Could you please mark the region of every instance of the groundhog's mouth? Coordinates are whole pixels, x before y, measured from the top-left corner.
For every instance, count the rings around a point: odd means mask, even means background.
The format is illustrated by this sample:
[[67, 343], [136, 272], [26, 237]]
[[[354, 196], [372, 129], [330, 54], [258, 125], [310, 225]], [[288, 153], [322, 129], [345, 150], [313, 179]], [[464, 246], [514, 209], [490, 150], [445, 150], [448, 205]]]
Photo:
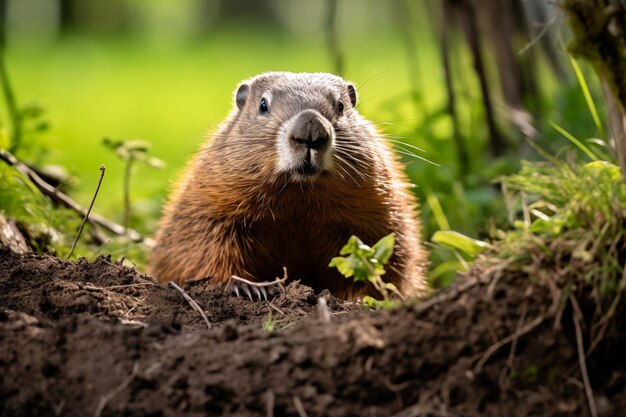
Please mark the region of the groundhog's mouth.
[[305, 160], [304, 162], [296, 171], [298, 174], [306, 176], [313, 176], [321, 172], [320, 168], [314, 165], [309, 161]]

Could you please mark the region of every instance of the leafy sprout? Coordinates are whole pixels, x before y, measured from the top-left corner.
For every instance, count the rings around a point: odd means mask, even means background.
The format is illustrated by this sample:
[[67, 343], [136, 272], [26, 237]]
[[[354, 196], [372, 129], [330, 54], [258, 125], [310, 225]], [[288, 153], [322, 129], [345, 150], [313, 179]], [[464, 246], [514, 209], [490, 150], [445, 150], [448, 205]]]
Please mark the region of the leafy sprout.
[[330, 262], [329, 267], [335, 267], [345, 278], [351, 278], [356, 282], [370, 283], [382, 297], [383, 301], [379, 301], [369, 296], [364, 297], [363, 302], [370, 307], [389, 307], [396, 304], [390, 301], [391, 292], [401, 298], [403, 298], [394, 284], [385, 282], [381, 276], [385, 274], [384, 264], [387, 264], [393, 253], [395, 241], [395, 235], [392, 233], [379, 240], [376, 244], [371, 247], [362, 242], [357, 236], [351, 236], [346, 245], [341, 249], [340, 254], [347, 256], [334, 257]]

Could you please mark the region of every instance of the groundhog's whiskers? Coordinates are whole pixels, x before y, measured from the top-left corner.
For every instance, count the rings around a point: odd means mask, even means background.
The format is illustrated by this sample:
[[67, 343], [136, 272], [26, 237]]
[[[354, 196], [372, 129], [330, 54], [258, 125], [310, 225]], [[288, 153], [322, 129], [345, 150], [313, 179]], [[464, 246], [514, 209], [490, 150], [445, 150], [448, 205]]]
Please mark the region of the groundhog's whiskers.
[[[341, 164], [336, 164], [336, 166], [340, 169], [353, 181], [354, 181], [357, 186], [360, 187], [359, 183], [358, 182], [348, 171], [346, 167], [345, 167]], [[338, 154], [336, 153], [333, 155], [341, 162], [346, 166], [352, 168], [355, 172], [360, 173], [357, 169], [356, 169], [347, 161]]]
[[389, 142], [401, 144], [401, 145], [406, 146], [412, 149], [416, 150], [420, 152], [426, 152], [424, 149], [398, 139], [405, 139], [405, 137], [397, 136], [386, 136], [388, 135], [384, 136]]

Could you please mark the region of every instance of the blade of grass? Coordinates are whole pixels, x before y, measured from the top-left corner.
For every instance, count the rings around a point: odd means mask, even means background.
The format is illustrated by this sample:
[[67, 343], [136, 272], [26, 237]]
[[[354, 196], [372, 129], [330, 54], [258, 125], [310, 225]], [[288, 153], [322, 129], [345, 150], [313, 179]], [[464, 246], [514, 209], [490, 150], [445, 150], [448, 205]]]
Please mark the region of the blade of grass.
[[589, 89], [588, 85], [584, 76], [577, 62], [574, 58], [570, 56], [570, 61], [573, 68], [587, 104], [589, 110], [596, 126], [601, 135], [605, 138], [605, 132], [594, 102]]
[[552, 121], [549, 121], [549, 124], [558, 132], [568, 139], [582, 151], [590, 157], [594, 162], [599, 160], [596, 156], [587, 146], [574, 136], [556, 123]]
[[450, 226], [448, 221], [436, 195], [430, 188], [425, 188], [425, 193], [427, 200], [427, 202], [431, 209], [440, 230], [450, 230]]

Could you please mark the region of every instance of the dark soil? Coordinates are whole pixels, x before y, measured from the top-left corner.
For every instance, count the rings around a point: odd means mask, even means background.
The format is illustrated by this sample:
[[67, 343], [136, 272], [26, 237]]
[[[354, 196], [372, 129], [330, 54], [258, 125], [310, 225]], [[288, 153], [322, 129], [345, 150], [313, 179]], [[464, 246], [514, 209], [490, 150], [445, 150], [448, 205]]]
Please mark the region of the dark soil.
[[[519, 275], [493, 279], [490, 274], [477, 272], [458, 279], [453, 287], [419, 304], [387, 312], [364, 312], [354, 303], [341, 302], [326, 295], [332, 320], [328, 321], [318, 312], [317, 297], [310, 289], [295, 283], [270, 303], [224, 295], [220, 290], [205, 290], [202, 281], [187, 285], [184, 290], [204, 309], [212, 325], [211, 329], [174, 288], [159, 286], [150, 278], [104, 258], [74, 263], [48, 256], [18, 255], [0, 251], [0, 416], [516, 416], [591, 416], [583, 382], [570, 311], [559, 314], [552, 287]], [[602, 344], [585, 360], [599, 416], [623, 416], [626, 409], [626, 339], [610, 331]]]

